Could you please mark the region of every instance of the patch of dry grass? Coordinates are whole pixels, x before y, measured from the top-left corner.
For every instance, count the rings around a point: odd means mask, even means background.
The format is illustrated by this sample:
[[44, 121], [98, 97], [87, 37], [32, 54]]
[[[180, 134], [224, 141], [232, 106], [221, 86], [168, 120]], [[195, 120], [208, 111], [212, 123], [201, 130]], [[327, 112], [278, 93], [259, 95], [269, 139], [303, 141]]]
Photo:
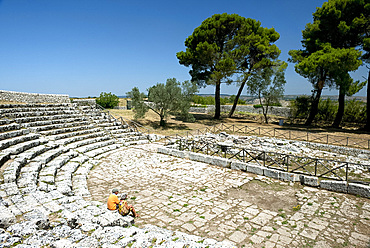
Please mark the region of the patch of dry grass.
[[[167, 119], [167, 127], [160, 127], [159, 125], [160, 117], [151, 110], [146, 113], [145, 118], [135, 121], [152, 131], [149, 132], [164, 135], [171, 135], [193, 131], [200, 129], [208, 128], [221, 123], [232, 125], [253, 127], [270, 128], [308, 132], [341, 136], [353, 137], [363, 139], [370, 139], [370, 134], [361, 130], [341, 129], [334, 129], [330, 127], [326, 127], [322, 126], [318, 127], [312, 126], [308, 127], [303, 125], [294, 124], [290, 124], [284, 119], [284, 126], [279, 126], [279, 117], [271, 117], [269, 125], [264, 123], [264, 118], [262, 115], [246, 113], [237, 113], [231, 118], [227, 118], [227, 113], [223, 113], [221, 119], [217, 120], [213, 119], [213, 115], [209, 114], [193, 113], [196, 120], [194, 123], [181, 121], [174, 116], [169, 116]], [[134, 114], [132, 110], [122, 110], [110, 109], [109, 112], [117, 118], [122, 117], [128, 119], [133, 120]]]

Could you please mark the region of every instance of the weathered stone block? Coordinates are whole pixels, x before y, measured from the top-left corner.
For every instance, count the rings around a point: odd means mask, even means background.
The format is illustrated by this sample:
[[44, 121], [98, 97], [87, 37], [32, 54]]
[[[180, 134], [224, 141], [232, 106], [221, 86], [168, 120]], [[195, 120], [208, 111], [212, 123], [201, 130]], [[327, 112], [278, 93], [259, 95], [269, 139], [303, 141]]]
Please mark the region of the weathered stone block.
[[353, 183], [349, 183], [348, 186], [348, 193], [361, 196], [363, 197], [370, 198], [370, 186], [366, 185], [359, 184]]
[[312, 186], [313, 187], [317, 187], [319, 186], [318, 179], [317, 177], [313, 176], [300, 175], [300, 181], [302, 185]]
[[249, 172], [259, 175], [263, 175], [264, 171], [263, 172], [264, 168], [264, 167], [252, 164], [248, 164], [246, 169], [248, 173]]
[[168, 154], [169, 150], [168, 148], [164, 147], [158, 147], [157, 151], [159, 152], [157, 153]]
[[247, 163], [239, 162], [232, 162], [231, 165], [231, 169], [239, 170], [244, 171], [248, 170], [247, 169]]
[[279, 179], [279, 171], [274, 169], [268, 168], [264, 168], [263, 170], [264, 176], [271, 177], [269, 178]]
[[293, 173], [286, 172], [282, 171], [279, 171], [279, 180], [285, 181], [298, 182], [300, 181], [300, 175]]
[[12, 212], [6, 207], [2, 205], [0, 205], [0, 228], [6, 228], [15, 223], [16, 221], [16, 219]]
[[321, 188], [326, 189], [332, 191], [344, 193], [347, 193], [348, 188], [347, 183], [348, 182], [342, 181], [324, 180], [320, 182], [320, 186]]
[[[226, 168], [230, 168], [230, 162], [229, 160], [225, 158], [221, 158], [213, 157], [211, 161], [211, 164], [218, 166], [220, 166]], [[211, 157], [210, 155], [209, 157]]]

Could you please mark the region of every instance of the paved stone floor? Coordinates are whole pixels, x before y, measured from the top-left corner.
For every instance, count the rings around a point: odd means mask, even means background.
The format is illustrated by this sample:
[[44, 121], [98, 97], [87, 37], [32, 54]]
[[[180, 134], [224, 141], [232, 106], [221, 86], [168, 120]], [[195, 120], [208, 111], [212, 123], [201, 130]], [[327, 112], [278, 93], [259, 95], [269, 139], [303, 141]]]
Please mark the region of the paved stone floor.
[[370, 247], [370, 199], [302, 186], [298, 183], [287, 183], [264, 177], [156, 153], [158, 144], [147, 144], [133, 147], [123, 148], [105, 158], [90, 171], [88, 183], [93, 200], [105, 202], [112, 188], [116, 187], [129, 194], [129, 202], [138, 210], [141, 217], [134, 220], [139, 228], [149, 223], [172, 230], [179, 230], [187, 233], [220, 240], [228, 240], [240, 247]]

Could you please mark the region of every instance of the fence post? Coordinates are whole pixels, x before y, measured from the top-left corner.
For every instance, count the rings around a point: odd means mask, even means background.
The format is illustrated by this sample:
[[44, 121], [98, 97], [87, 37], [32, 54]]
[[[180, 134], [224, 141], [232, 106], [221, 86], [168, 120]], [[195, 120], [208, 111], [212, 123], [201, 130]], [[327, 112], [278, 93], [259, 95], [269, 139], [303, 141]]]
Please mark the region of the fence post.
[[328, 140], [328, 136], [329, 136], [327, 133], [327, 144], [329, 144]]
[[276, 131], [274, 127], [273, 129], [274, 133], [273, 131], [273, 137], [275, 137], [275, 131]]
[[265, 168], [265, 162], [266, 158], [265, 151], [263, 151], [263, 165]]
[[307, 143], [309, 140], [309, 133], [307, 131]]
[[289, 130], [289, 139], [291, 139], [291, 130]]
[[287, 155], [286, 160], [287, 172], [289, 172], [289, 155]]
[[315, 159], [315, 177], [317, 174], [317, 159]]
[[348, 161], [346, 164], [346, 182], [348, 182], [348, 169], [349, 165], [348, 167]]
[[349, 137], [347, 137], [347, 141], [345, 142], [347, 142], [346, 146], [348, 146], [349, 141]]

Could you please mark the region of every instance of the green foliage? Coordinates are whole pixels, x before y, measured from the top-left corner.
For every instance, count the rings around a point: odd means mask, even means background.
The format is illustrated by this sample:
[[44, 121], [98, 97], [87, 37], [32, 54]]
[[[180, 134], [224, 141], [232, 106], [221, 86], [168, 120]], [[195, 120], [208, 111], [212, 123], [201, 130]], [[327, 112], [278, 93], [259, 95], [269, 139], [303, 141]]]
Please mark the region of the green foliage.
[[[351, 123], [362, 124], [366, 123], [366, 104], [361, 101], [352, 100], [346, 102], [346, 106], [343, 118], [343, 122], [347, 123]], [[323, 100], [321, 99], [318, 106], [318, 112], [315, 118], [315, 122], [331, 123], [334, 119], [336, 115], [338, 108], [338, 103], [330, 99]], [[307, 96], [300, 96], [293, 100], [291, 102], [292, 119], [303, 119], [307, 118], [310, 108], [311, 102], [311, 98]]]
[[270, 58], [274, 58], [280, 54], [280, 50], [276, 46], [270, 44], [279, 39], [279, 34], [273, 29], [262, 28], [260, 22], [249, 18], [245, 18], [235, 14], [216, 14], [202, 22], [185, 41], [186, 51], [177, 52], [179, 63], [185, 66], [191, 66], [190, 74], [193, 81], [197, 82], [199, 86], [211, 85], [215, 85], [215, 103], [216, 109], [215, 114], [215, 118], [220, 118], [220, 83], [231, 83], [233, 74], [248, 71], [245, 75], [249, 73], [252, 68], [260, 68], [265, 64], [270, 63]]
[[318, 112], [316, 116], [315, 121], [317, 121], [332, 122], [335, 118], [335, 116], [338, 110], [338, 105], [335, 103], [329, 98], [325, 100], [320, 100], [319, 105]]
[[262, 108], [262, 104], [256, 104], [252, 106], [255, 108]]
[[115, 95], [110, 92], [109, 93], [103, 92], [101, 92], [99, 97], [96, 99], [96, 103], [105, 108], [109, 108], [110, 109], [115, 107], [118, 106], [119, 102], [119, 100], [118, 96]]
[[193, 96], [197, 91], [198, 89], [195, 83], [193, 83], [186, 81], [181, 84], [175, 78], [167, 79], [166, 84], [158, 83], [148, 89], [148, 102], [144, 102], [145, 93], [140, 93], [138, 88], [134, 87], [131, 92], [127, 92], [128, 96], [132, 98], [135, 114], [139, 117], [143, 117], [148, 110], [148, 109], [152, 109], [155, 113], [159, 115], [160, 119], [160, 125], [165, 126], [166, 122], [165, 120], [169, 113], [174, 114], [188, 121], [193, 121], [194, 117], [188, 113]]
[[306, 119], [308, 116], [310, 109], [311, 102], [311, 98], [309, 96], [303, 95], [302, 96], [298, 96], [298, 97], [290, 102], [290, 106], [293, 120], [298, 119]]
[[[195, 104], [208, 105], [214, 105], [215, 103], [215, 98], [212, 96], [204, 96], [194, 95], [193, 97], [193, 101]], [[229, 97], [220, 98], [220, 104], [223, 105], [232, 104], [234, 101], [236, 96], [234, 95], [232, 95]], [[242, 100], [243, 99], [238, 99], [238, 104], [246, 104], [246, 101]]]
[[285, 70], [287, 65], [284, 61], [278, 66], [264, 68], [257, 73], [252, 76], [247, 83], [248, 87], [248, 90], [250, 94], [259, 98], [262, 109], [263, 114], [265, 118], [265, 122], [268, 123], [267, 112], [268, 114], [268, 107], [279, 102], [279, 98], [283, 97], [284, 90], [284, 86], [286, 82], [285, 79]]
[[211, 96], [205, 96], [205, 97], [197, 95], [194, 95], [193, 97], [193, 101], [195, 104], [208, 105], [214, 105], [215, 103], [215, 98]]
[[136, 120], [145, 116], [145, 114], [148, 110], [149, 109], [147, 105], [145, 104], [143, 99], [146, 97], [144, 93], [141, 93], [137, 87], [134, 87], [131, 91], [126, 93], [129, 98], [131, 98], [133, 109], [134, 113], [135, 113], [134, 117]]
[[343, 121], [347, 123], [357, 123], [359, 124], [366, 123], [367, 117], [366, 107], [367, 107], [365, 103], [361, 101], [357, 101], [354, 99], [352, 100], [347, 102], [346, 107], [344, 112]]

